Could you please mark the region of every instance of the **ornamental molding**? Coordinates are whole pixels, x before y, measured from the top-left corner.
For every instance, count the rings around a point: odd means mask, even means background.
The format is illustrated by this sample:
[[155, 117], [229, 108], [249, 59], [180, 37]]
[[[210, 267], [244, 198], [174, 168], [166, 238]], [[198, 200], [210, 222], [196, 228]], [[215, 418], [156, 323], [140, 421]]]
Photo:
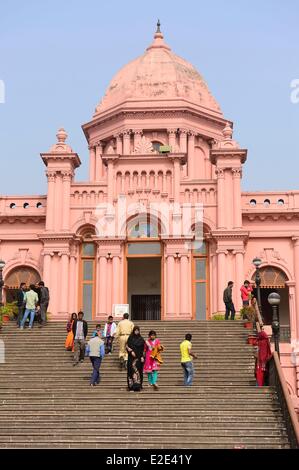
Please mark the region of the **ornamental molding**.
[[[121, 119], [143, 120], [148, 119], [154, 119], [158, 120], [165, 119], [181, 119], [190, 118], [194, 123], [194, 118], [200, 125], [204, 121], [213, 123], [219, 127], [219, 131], [221, 132], [227, 121], [221, 117], [213, 116], [208, 113], [186, 109], [180, 110], [163, 110], [142, 111], [120, 111], [105, 117], [97, 117], [83, 126], [86, 135], [88, 135], [90, 129], [97, 127], [100, 128], [106, 128], [107, 123], [117, 122]], [[216, 134], [212, 133], [209, 136], [213, 141]]]
[[75, 239], [75, 235], [73, 234], [66, 235], [66, 234], [53, 233], [45, 234], [47, 233], [43, 233], [41, 234], [37, 234], [38, 239], [44, 242], [44, 243], [49, 242], [56, 241], [69, 243], [70, 241], [74, 241]]
[[242, 213], [242, 217], [250, 221], [254, 221], [257, 220], [261, 221], [270, 220], [276, 221], [280, 220], [284, 220], [291, 221], [289, 220], [299, 219], [299, 212], [284, 212], [286, 213], [280, 212], [279, 213], [273, 212], [267, 213], [255, 212], [253, 213], [248, 211], [248, 208], [245, 212], [243, 208]]
[[212, 231], [211, 234], [212, 238], [216, 241], [223, 240], [238, 240], [247, 241], [249, 237], [249, 232], [245, 231]]
[[142, 136], [138, 143], [136, 145], [134, 150], [134, 154], [143, 155], [152, 154], [154, 150], [153, 144], [152, 143], [149, 139], [144, 136]]
[[43, 215], [35, 216], [27, 214], [17, 215], [0, 215], [0, 224], [2, 224], [7, 223], [11, 225], [16, 223], [17, 222], [24, 224], [31, 223], [37, 224], [45, 221], [46, 216], [45, 214]]

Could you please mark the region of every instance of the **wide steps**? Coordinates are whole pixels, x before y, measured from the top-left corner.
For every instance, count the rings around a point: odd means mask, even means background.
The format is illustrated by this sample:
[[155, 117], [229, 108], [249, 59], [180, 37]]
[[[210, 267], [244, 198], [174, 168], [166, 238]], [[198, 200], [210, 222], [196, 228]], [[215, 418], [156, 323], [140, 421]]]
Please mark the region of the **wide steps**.
[[[165, 348], [163, 355], [164, 363], [159, 374], [159, 391], [153, 391], [147, 384], [146, 373], [144, 379], [144, 389], [140, 394], [126, 392], [126, 371], [118, 371], [117, 344], [112, 356], [106, 356], [102, 364], [100, 385], [94, 388], [89, 387], [91, 366], [88, 358], [76, 367], [72, 366], [72, 353], [63, 349], [66, 336], [65, 323], [50, 322], [46, 328], [20, 331], [11, 323], [5, 324], [0, 336], [5, 342], [7, 362], [0, 367], [0, 448], [81, 448], [137, 449], [231, 448], [242, 446], [249, 448], [271, 448], [280, 449], [289, 447], [285, 424], [275, 391], [270, 387], [255, 388], [253, 348], [245, 342], [251, 330], [245, 330], [241, 321], [163, 322], [137, 322], [144, 337], [152, 329], [156, 330]], [[180, 363], [179, 345], [188, 331], [192, 333], [193, 348], [200, 358], [195, 361], [194, 385], [189, 389], [182, 386], [182, 369]], [[96, 321], [88, 324], [90, 334], [95, 329]]]

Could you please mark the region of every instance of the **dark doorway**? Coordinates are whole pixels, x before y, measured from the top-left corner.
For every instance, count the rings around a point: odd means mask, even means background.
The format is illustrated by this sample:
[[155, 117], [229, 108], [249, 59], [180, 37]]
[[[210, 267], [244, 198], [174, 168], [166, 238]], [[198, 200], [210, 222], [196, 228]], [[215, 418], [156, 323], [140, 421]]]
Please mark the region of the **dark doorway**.
[[132, 320], [136, 321], [141, 320], [160, 320], [161, 314], [161, 295], [132, 295], [131, 302], [132, 302], [131, 309], [132, 316]]
[[161, 320], [161, 257], [139, 257], [137, 258], [128, 258], [128, 303], [130, 304], [131, 320]]

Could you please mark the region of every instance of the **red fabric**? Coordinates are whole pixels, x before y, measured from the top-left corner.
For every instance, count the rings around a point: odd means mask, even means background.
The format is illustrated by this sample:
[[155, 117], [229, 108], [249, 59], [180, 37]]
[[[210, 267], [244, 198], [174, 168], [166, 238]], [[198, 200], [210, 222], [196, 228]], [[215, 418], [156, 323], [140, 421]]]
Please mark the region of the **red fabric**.
[[256, 372], [256, 377], [257, 385], [259, 386], [263, 386], [264, 384], [264, 376], [265, 372], [261, 368], [257, 367]]
[[263, 368], [265, 370], [266, 365], [272, 355], [269, 341], [268, 336], [265, 331], [261, 331], [258, 335], [258, 362], [259, 366]]

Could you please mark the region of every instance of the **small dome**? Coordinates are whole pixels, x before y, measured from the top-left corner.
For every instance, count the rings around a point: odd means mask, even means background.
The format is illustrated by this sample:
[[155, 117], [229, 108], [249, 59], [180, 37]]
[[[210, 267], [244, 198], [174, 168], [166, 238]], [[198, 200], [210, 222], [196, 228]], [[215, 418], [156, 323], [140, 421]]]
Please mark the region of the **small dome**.
[[211, 94], [203, 78], [193, 66], [187, 61], [173, 53], [170, 48], [164, 41], [163, 35], [160, 31], [160, 26], [158, 23], [158, 28], [151, 46], [149, 46], [143, 55], [132, 61], [122, 68], [112, 80], [103, 99], [96, 109], [96, 114], [101, 113], [118, 105], [125, 102], [132, 101], [136, 102], [185, 100], [192, 104], [206, 108], [222, 115], [222, 113], [218, 104]]

